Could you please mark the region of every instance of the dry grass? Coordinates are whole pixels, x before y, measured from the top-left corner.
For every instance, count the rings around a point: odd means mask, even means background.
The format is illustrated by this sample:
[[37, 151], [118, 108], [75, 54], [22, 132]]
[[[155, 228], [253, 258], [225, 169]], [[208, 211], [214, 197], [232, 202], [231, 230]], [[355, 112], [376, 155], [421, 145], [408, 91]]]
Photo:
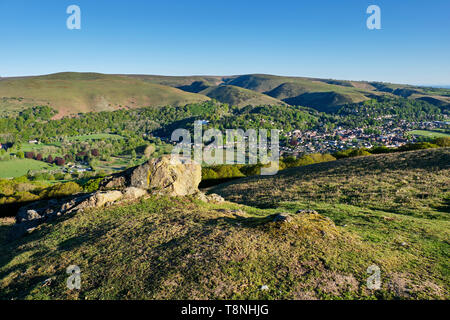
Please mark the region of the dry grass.
[[[223, 194], [238, 201], [273, 207], [264, 209], [230, 203], [212, 205], [188, 198], [150, 198], [136, 203], [88, 211], [42, 225], [24, 238], [8, 242], [5, 237], [11, 228], [11, 221], [0, 220], [0, 299], [322, 299], [448, 299], [450, 286], [449, 239], [450, 222], [446, 217], [446, 207], [440, 202], [448, 192], [448, 170], [449, 148], [335, 161], [286, 171], [275, 177], [247, 179], [215, 188]], [[73, 263], [81, 268], [82, 289], [69, 291], [66, 286], [66, 268]], [[382, 285], [380, 290], [369, 290], [366, 285], [368, 265], [380, 266]], [[290, 212], [294, 219], [289, 223], [273, 223], [273, 214], [278, 212]], [[297, 209], [315, 209], [319, 214], [295, 214]], [[429, 193], [429, 197], [417, 196], [416, 190]], [[410, 192], [413, 200], [408, 202], [403, 194]], [[270, 290], [259, 290], [265, 284]], [[273, 198], [284, 201], [274, 203]], [[399, 206], [390, 206], [398, 201]]]
[[315, 202], [320, 201], [353, 205], [390, 212], [425, 217], [447, 219], [447, 215], [450, 211], [450, 148], [442, 148], [407, 152], [401, 153], [377, 155], [334, 161], [285, 170], [274, 176], [264, 177], [252, 177], [214, 187], [211, 191], [218, 193], [232, 201], [260, 207], [276, 207], [278, 203], [285, 201], [292, 201]]
[[[416, 274], [409, 264], [419, 258], [421, 254], [406, 252], [401, 248], [386, 250], [377, 246], [319, 214], [295, 214], [292, 223], [272, 223], [274, 210], [263, 210], [231, 204], [211, 205], [188, 199], [151, 198], [135, 204], [85, 212], [43, 225], [25, 238], [2, 245], [0, 251], [0, 297], [4, 299], [226, 299], [271, 299], [402, 298], [444, 298], [449, 296], [445, 284], [447, 280], [439, 279], [432, 269], [428, 275]], [[391, 285], [390, 274], [394, 275], [409, 268], [408, 276], [411, 281], [428, 283], [428, 287], [412, 288], [406, 296]], [[374, 263], [379, 264], [383, 271], [383, 286], [381, 291], [372, 291], [366, 288], [366, 267]], [[66, 287], [66, 267], [73, 264], [81, 267], [82, 289], [70, 291]], [[259, 290], [265, 284], [270, 290]], [[424, 268], [429, 268], [422, 256]]]

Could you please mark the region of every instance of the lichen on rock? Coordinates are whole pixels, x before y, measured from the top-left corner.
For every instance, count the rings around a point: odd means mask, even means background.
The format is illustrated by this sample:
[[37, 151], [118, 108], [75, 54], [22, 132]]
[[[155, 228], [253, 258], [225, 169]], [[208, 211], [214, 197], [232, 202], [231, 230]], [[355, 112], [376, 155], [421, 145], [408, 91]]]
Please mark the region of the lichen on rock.
[[198, 190], [198, 186], [201, 180], [201, 166], [193, 161], [188, 161], [178, 157], [170, 156], [163, 156], [163, 157], [152, 159], [142, 165], [128, 169], [123, 172], [112, 175], [104, 179], [100, 184], [100, 190], [117, 189], [124, 189], [129, 187], [133, 187], [146, 190], [152, 194], [156, 194], [174, 196], [182, 196], [195, 194]]

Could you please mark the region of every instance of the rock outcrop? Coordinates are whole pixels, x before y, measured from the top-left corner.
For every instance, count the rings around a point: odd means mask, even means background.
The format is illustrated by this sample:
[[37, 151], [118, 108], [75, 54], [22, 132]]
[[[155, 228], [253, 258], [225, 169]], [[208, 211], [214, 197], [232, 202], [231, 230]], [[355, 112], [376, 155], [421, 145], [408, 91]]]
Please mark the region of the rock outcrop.
[[273, 222], [277, 222], [288, 223], [292, 221], [292, 216], [288, 213], [279, 213], [275, 215], [273, 219]]
[[219, 195], [214, 193], [206, 195], [206, 194], [200, 191], [199, 191], [194, 194], [194, 196], [195, 198], [204, 202], [211, 203], [222, 203], [226, 200], [224, 198]]
[[[107, 177], [100, 184], [99, 191], [88, 194], [79, 194], [64, 198], [38, 201], [20, 208], [16, 216], [16, 223], [11, 237], [15, 238], [33, 230], [40, 224], [65, 214], [79, 212], [92, 208], [99, 208], [114, 203], [136, 200], [148, 194], [175, 196], [186, 196], [200, 193], [198, 187], [201, 180], [201, 165], [194, 163], [188, 163], [179, 158], [172, 158], [168, 155], [157, 159], [153, 159], [141, 165]], [[213, 202], [224, 200], [213, 196], [206, 196]]]
[[155, 194], [174, 196], [182, 196], [195, 194], [198, 190], [198, 186], [201, 180], [201, 166], [193, 162], [188, 163], [184, 159], [168, 156], [164, 156], [160, 158], [152, 159], [142, 165], [108, 177], [99, 185], [102, 190], [115, 189], [123, 189], [127, 187], [133, 187], [146, 190], [150, 193]]

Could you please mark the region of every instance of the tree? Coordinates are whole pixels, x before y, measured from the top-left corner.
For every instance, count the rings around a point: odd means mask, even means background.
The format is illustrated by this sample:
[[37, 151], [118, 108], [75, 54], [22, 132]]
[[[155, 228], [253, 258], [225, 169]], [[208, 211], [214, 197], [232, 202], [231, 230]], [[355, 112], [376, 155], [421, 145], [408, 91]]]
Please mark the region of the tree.
[[23, 159], [24, 159], [25, 156], [23, 151], [18, 151], [16, 155], [18, 158]]
[[66, 154], [64, 157], [64, 158], [66, 162], [73, 161], [73, 156], [69, 154]]
[[46, 160], [47, 163], [53, 163], [53, 157], [50, 155], [49, 155]]
[[60, 157], [56, 157], [55, 159], [55, 163], [59, 166], [64, 166], [65, 162], [65, 160], [64, 159]]
[[35, 155], [34, 152], [25, 152], [25, 157], [28, 159], [34, 159]]
[[37, 154], [35, 159], [38, 161], [42, 161], [43, 157], [42, 154], [38, 153], [40, 154]]
[[98, 157], [100, 154], [98, 150], [99, 149], [92, 149], [91, 151], [91, 155], [95, 157]]
[[450, 138], [448, 137], [439, 137], [441, 138], [437, 138], [432, 142], [435, 144], [441, 147], [450, 147]]

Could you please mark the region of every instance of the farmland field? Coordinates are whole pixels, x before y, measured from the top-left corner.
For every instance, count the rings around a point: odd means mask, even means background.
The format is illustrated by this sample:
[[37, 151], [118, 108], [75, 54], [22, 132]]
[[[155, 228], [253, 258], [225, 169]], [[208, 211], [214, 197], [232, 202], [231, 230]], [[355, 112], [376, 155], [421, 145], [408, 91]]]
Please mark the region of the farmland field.
[[20, 149], [20, 150], [24, 152], [39, 151], [43, 150], [46, 147], [58, 148], [61, 147], [61, 144], [57, 142], [53, 142], [55, 143], [48, 144], [40, 143], [41, 144], [26, 143], [22, 143]]
[[44, 162], [30, 159], [12, 159], [14, 160], [0, 161], [0, 178], [12, 178], [21, 176], [26, 175], [29, 170], [38, 170], [47, 169], [51, 167], [50, 165]]
[[99, 134], [95, 134], [83, 135], [68, 137], [67, 139], [70, 141], [84, 141], [93, 140], [112, 139], [123, 139], [123, 137], [119, 135], [113, 134], [101, 133]]
[[413, 135], [423, 136], [431, 138], [450, 137], [450, 134], [445, 134], [447, 133], [433, 131], [421, 130], [415, 130], [408, 132]]

